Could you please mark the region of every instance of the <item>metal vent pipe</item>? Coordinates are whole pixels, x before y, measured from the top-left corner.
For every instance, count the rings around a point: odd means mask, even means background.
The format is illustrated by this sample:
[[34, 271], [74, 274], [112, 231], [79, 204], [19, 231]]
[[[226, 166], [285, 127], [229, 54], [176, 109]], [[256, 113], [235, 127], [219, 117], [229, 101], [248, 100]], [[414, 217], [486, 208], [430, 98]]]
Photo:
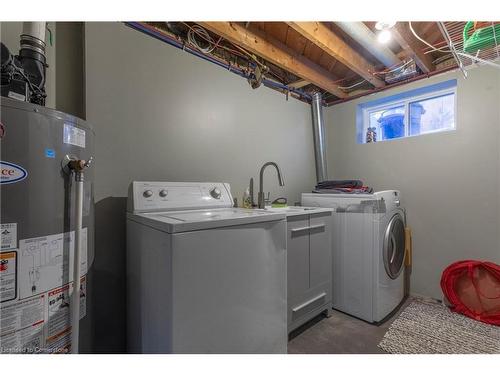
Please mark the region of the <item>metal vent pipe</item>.
[[23, 22], [23, 31], [20, 37], [20, 49], [18, 58], [26, 76], [29, 81], [30, 90], [29, 98], [26, 100], [40, 105], [45, 105], [46, 91], [45, 93], [46, 75], [46, 70], [48, 66], [46, 63], [45, 38], [46, 22]]
[[322, 95], [319, 91], [312, 95], [311, 109], [312, 113], [313, 133], [314, 139], [315, 161], [317, 182], [328, 180], [326, 154], [326, 143], [324, 126], [324, 122], [322, 102]]
[[360, 44], [378, 60], [383, 63], [386, 67], [390, 67], [402, 63], [398, 58], [389, 48], [378, 43], [376, 36], [363, 22], [336, 22], [334, 23]]
[[20, 37], [20, 56], [24, 56], [41, 62], [42, 64], [46, 64], [45, 49], [46, 46], [45, 41], [46, 22], [23, 22], [23, 31]]
[[26, 35], [36, 39], [40, 41], [45, 42], [46, 24], [46, 22], [24, 22], [23, 24], [23, 28], [22, 35]]

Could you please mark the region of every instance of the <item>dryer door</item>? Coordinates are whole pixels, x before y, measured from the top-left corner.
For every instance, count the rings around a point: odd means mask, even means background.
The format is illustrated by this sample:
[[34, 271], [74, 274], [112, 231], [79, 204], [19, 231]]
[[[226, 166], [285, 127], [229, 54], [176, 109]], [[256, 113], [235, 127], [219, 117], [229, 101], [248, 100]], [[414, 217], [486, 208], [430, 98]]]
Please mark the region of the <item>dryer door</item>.
[[383, 257], [384, 265], [387, 275], [392, 279], [396, 279], [400, 274], [404, 268], [405, 246], [405, 229], [404, 220], [400, 213], [396, 213], [390, 220], [386, 229], [384, 239]]

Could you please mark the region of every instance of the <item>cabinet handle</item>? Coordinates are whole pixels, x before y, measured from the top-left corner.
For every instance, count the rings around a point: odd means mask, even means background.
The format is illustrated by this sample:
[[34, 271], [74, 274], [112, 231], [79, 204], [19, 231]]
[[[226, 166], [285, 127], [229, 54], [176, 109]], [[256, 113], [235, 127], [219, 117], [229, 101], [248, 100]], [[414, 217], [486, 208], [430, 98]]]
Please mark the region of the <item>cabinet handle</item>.
[[318, 300], [326, 296], [326, 293], [324, 292], [319, 295], [310, 300], [309, 300], [298, 306], [292, 309], [292, 313], [293, 311], [294, 313], [299, 311], [305, 307]]
[[325, 224], [321, 224], [317, 225], [314, 225], [309, 227], [310, 230], [318, 229], [322, 229], [325, 228]]
[[291, 232], [294, 233], [304, 231], [312, 230], [316, 229], [320, 229], [325, 228], [325, 224], [318, 224], [320, 225], [316, 225], [310, 226], [297, 228], [291, 229]]
[[303, 227], [291, 229], [292, 234], [293, 233], [305, 231], [310, 230], [311, 227], [307, 226], [308, 227]]

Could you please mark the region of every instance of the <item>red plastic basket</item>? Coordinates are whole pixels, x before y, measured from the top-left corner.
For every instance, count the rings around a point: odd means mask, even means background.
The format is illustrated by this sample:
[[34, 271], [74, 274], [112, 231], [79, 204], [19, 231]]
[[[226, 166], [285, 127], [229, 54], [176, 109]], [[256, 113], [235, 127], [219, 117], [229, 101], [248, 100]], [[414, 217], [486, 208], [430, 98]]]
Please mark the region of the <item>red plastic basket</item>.
[[479, 321], [495, 325], [500, 325], [500, 266], [494, 263], [474, 260], [462, 260], [454, 263], [447, 267], [443, 272], [441, 280], [441, 287], [445, 296], [450, 303], [452, 311], [457, 312]]

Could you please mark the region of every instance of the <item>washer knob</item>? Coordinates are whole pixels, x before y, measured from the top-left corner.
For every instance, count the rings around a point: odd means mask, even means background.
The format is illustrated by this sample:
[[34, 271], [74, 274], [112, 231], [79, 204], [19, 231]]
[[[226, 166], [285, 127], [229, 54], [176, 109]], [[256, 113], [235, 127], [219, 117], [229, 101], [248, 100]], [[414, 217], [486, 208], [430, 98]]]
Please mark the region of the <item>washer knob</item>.
[[166, 189], [162, 189], [161, 191], [160, 189], [159, 196], [164, 198], [165, 197], [168, 195], [168, 191]]
[[214, 188], [210, 190], [210, 194], [213, 198], [218, 199], [220, 199], [221, 195], [221, 193], [220, 189], [219, 189], [215, 187], [216, 188]]
[[146, 198], [148, 198], [152, 197], [153, 193], [153, 191], [151, 190], [146, 190], [143, 192], [143, 196]]

